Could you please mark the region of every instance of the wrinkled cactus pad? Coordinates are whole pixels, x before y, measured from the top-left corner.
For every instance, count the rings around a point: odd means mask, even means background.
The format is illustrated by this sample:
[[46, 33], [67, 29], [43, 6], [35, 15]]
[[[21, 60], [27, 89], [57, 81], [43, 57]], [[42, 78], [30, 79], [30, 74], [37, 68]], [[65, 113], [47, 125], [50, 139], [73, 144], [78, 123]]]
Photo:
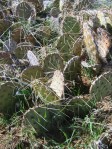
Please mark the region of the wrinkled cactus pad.
[[83, 24], [83, 31], [84, 41], [87, 53], [91, 62], [94, 64], [96, 64], [100, 63], [99, 55], [97, 50], [97, 46], [95, 42], [94, 35], [93, 31], [92, 31], [87, 22], [86, 22], [84, 23]]

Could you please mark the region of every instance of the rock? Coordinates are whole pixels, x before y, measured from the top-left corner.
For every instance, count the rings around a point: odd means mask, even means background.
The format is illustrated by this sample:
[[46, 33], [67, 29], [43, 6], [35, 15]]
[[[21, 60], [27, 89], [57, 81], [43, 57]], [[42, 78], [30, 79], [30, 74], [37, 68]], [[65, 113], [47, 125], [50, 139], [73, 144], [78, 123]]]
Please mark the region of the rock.
[[39, 66], [40, 64], [39, 63], [39, 59], [37, 59], [37, 58], [32, 51], [28, 50], [27, 55], [27, 59], [29, 60], [30, 66]]
[[62, 72], [58, 70], [57, 69], [54, 73], [54, 74], [51, 80], [50, 88], [61, 98], [64, 94], [64, 77]]

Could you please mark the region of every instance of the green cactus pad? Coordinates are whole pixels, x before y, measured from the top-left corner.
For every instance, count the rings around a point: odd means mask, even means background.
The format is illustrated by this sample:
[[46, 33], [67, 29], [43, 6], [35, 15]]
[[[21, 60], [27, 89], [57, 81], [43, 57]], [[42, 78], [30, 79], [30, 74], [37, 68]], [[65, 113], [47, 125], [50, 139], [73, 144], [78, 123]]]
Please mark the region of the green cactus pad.
[[9, 53], [2, 51], [0, 51], [0, 64], [12, 64], [13, 63]]
[[85, 116], [85, 112], [87, 115], [88, 110], [89, 111], [91, 107], [90, 105], [91, 105], [90, 97], [89, 93], [88, 95], [83, 95], [85, 96], [82, 95], [73, 97], [72, 99], [68, 100], [66, 107], [66, 111], [67, 110], [73, 113], [74, 113], [75, 117], [77, 115], [81, 117]]
[[75, 44], [77, 38], [75, 34], [64, 34], [58, 38], [56, 42], [58, 42], [56, 44], [56, 48], [59, 50], [60, 54], [66, 62], [67, 61], [72, 57], [72, 56], [74, 52], [74, 48]]
[[15, 109], [15, 103], [17, 102], [15, 97], [14, 96], [14, 91], [17, 86], [18, 88], [18, 85], [13, 83], [14, 82], [4, 82], [6, 83], [2, 83], [0, 86], [0, 113], [9, 114], [9, 116], [11, 112], [12, 113]]
[[27, 126], [33, 127], [35, 130], [37, 134], [37, 135], [41, 135], [50, 130], [54, 129], [55, 128], [56, 130], [57, 124], [58, 124], [60, 123], [58, 122], [63, 120], [63, 115], [62, 111], [61, 111], [59, 106], [49, 105], [47, 106], [37, 106], [29, 109], [24, 115], [23, 121], [23, 125], [26, 127]]
[[21, 59], [25, 58], [28, 50], [32, 50], [33, 49], [33, 45], [31, 43], [27, 42], [22, 42], [18, 44], [17, 47], [14, 52], [17, 58]]
[[21, 75], [22, 80], [26, 82], [29, 82], [34, 80], [38, 78], [40, 78], [44, 76], [43, 69], [42, 71], [41, 67], [37, 66], [31, 66], [29, 67], [24, 70], [23, 71]]
[[33, 81], [32, 80], [31, 85], [34, 91], [36, 96], [37, 96], [46, 104], [50, 103], [53, 104], [59, 104], [60, 102], [60, 98], [55, 94], [57, 93], [53, 92], [53, 90], [41, 80], [37, 79]]
[[63, 20], [62, 23], [62, 32], [64, 33], [75, 34], [79, 34], [81, 32], [80, 25], [80, 24], [75, 17], [70, 16], [66, 16]]
[[54, 74], [51, 81], [50, 88], [61, 98], [63, 96], [64, 92], [64, 77], [62, 72], [58, 70], [57, 69], [54, 73]]
[[22, 25], [18, 23], [18, 24], [13, 25], [11, 28], [11, 38], [18, 43], [20, 43], [24, 38], [24, 30]]
[[11, 26], [11, 22], [3, 19], [0, 19], [0, 35]]
[[64, 71], [64, 76], [65, 80], [72, 80], [70, 81], [77, 79], [79, 77], [81, 70], [81, 62], [79, 57], [77, 56], [76, 56], [72, 58], [66, 63], [63, 73]]
[[[52, 32], [51, 33], [51, 28], [48, 26], [40, 26], [38, 29], [37, 27], [36, 34], [37, 39], [43, 40], [44, 45], [46, 42], [50, 37]], [[44, 42], [45, 42], [45, 43], [44, 44]]]
[[22, 19], [27, 20], [31, 17], [33, 17], [33, 19], [35, 19], [36, 13], [36, 11], [34, 5], [30, 4], [32, 3], [24, 2], [25, 1], [18, 3], [18, 4], [15, 8], [15, 14], [18, 18]]
[[64, 64], [63, 65], [63, 60], [58, 53], [53, 53], [48, 55], [47, 55], [45, 59], [44, 60], [44, 64], [43, 69], [46, 75], [47, 73], [48, 75], [54, 73], [55, 70], [63, 70]]
[[29, 125], [34, 128], [37, 133], [37, 134], [41, 134], [43, 131], [43, 133], [49, 129], [51, 125], [51, 120], [50, 122], [51, 117], [49, 109], [46, 107], [34, 107], [36, 108], [32, 108], [27, 111], [24, 115], [24, 121], [23, 119], [24, 125]]
[[110, 71], [108, 72], [106, 72], [101, 75], [95, 80], [93, 82], [91, 85], [90, 90], [91, 97], [98, 101], [99, 101], [105, 97], [111, 95], [112, 95], [112, 72]]

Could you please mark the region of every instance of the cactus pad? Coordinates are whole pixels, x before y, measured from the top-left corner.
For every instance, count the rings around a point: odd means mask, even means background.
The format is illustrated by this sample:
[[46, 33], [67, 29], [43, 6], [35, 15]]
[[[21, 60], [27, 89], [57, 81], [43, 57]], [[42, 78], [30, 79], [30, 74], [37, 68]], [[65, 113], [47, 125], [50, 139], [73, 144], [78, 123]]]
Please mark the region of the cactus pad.
[[33, 81], [32, 80], [31, 85], [35, 93], [35, 95], [39, 97], [43, 102], [47, 104], [48, 103], [56, 104], [59, 103], [60, 98], [57, 96], [55, 92], [54, 93], [52, 89], [49, 89], [51, 88], [42, 81], [44, 80], [42, 80], [37, 79]]
[[17, 58], [21, 59], [25, 57], [28, 50], [32, 50], [33, 46], [33, 45], [27, 42], [22, 42], [18, 44], [17, 47], [14, 52], [15, 52], [15, 54]]
[[64, 77], [61, 71], [57, 70], [54, 72], [54, 73], [50, 86], [50, 88], [54, 91], [55, 91], [56, 94], [61, 98], [64, 93]]
[[33, 19], [35, 19], [36, 13], [36, 11], [34, 5], [30, 4], [32, 3], [25, 2], [21, 2], [20, 4], [19, 2], [15, 9], [15, 14], [18, 18], [26, 20], [28, 20], [28, 19], [33, 17]]
[[16, 25], [12, 27], [11, 38], [18, 43], [19, 43], [23, 40], [24, 36], [24, 31], [22, 26], [20, 25], [16, 26]]
[[76, 18], [69, 16], [67, 16], [63, 19], [62, 24], [62, 32], [65, 33], [78, 34], [80, 33], [80, 24], [77, 20]]
[[92, 97], [93, 98], [98, 101], [107, 96], [111, 95], [112, 93], [112, 72], [108, 71], [110, 72], [106, 72], [101, 75], [95, 80], [93, 82], [91, 85], [90, 89], [90, 93]]
[[79, 74], [80, 76], [81, 68], [81, 62], [79, 57], [77, 56], [76, 56], [72, 58], [66, 63], [64, 70], [64, 74], [65, 80], [76, 80], [74, 79], [78, 78]]
[[0, 51], [0, 64], [12, 64], [13, 63], [9, 53], [2, 51]]
[[82, 95], [73, 97], [72, 99], [68, 100], [66, 108], [67, 110], [72, 112], [76, 115], [75, 116], [77, 115], [81, 117], [85, 115], [85, 113], [87, 113], [90, 109], [90, 103], [91, 103], [90, 99], [90, 95], [89, 94], [87, 95], [82, 96], [84, 95]]
[[12, 23], [6, 20], [2, 19], [0, 21], [0, 35], [6, 30], [10, 27], [11, 24]]
[[67, 61], [72, 57], [75, 43], [76, 39], [76, 35], [74, 34], [64, 34], [57, 39], [56, 47], [59, 51], [61, 56], [63, 57], [65, 61]]
[[24, 125], [29, 125], [34, 128], [38, 135], [42, 133], [43, 132], [48, 131], [48, 130], [50, 127], [51, 119], [51, 115], [49, 114], [51, 114], [48, 108], [46, 107], [36, 107], [29, 109], [24, 115], [24, 121], [23, 119]]
[[63, 70], [64, 64], [63, 65], [63, 60], [58, 53], [54, 53], [47, 55], [45, 59], [44, 60], [44, 65], [43, 69], [46, 74], [51, 74], [56, 70]]
[[2, 83], [0, 86], [0, 113], [3, 112], [5, 114], [10, 114], [10, 111], [12, 113], [15, 109], [16, 98], [14, 96], [14, 90], [16, 86], [17, 85], [12, 82], [4, 82], [6, 83]]
[[42, 71], [41, 67], [37, 66], [31, 66], [29, 67], [24, 70], [23, 71], [21, 75], [22, 80], [27, 82], [32, 81], [36, 79], [44, 76], [43, 69]]
[[59, 120], [62, 121], [63, 117], [63, 113], [61, 111], [59, 106], [49, 105], [46, 106], [38, 106], [31, 108], [24, 114], [23, 123], [24, 126], [29, 126], [34, 128], [37, 133], [37, 135], [41, 135], [55, 128], [56, 129], [58, 123], [59, 125]]

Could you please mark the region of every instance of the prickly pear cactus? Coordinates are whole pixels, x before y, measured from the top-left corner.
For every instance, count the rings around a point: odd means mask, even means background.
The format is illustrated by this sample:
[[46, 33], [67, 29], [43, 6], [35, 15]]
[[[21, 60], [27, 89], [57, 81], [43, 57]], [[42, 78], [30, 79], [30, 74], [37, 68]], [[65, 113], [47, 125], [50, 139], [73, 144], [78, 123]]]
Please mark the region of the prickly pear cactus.
[[18, 44], [17, 47], [14, 52], [17, 58], [21, 59], [25, 57], [28, 50], [32, 50], [33, 49], [33, 45], [30, 43], [26, 42], [22, 42]]
[[60, 107], [55, 105], [56, 106], [52, 105], [45, 105], [47, 106], [42, 105], [40, 106], [36, 106], [32, 108], [31, 108], [24, 114], [23, 121], [23, 126], [27, 127], [28, 126], [33, 127], [37, 133], [37, 135], [41, 135], [51, 130], [56, 129], [57, 125], [62, 121], [63, 121], [64, 114], [62, 112], [62, 108], [60, 111]]
[[59, 54], [57, 53], [53, 53], [48, 55], [47, 55], [45, 59], [44, 60], [44, 65], [43, 69], [46, 75], [47, 73], [48, 75], [51, 74], [56, 70], [63, 70], [64, 67], [63, 60]]
[[14, 3], [12, 4], [13, 12], [15, 15], [16, 16], [20, 19], [29, 20], [30, 22], [33, 18], [33, 22], [34, 21], [36, 17], [36, 13], [35, 6], [33, 4], [23, 1], [22, 2]]
[[12, 64], [13, 63], [9, 53], [8, 53], [4, 51], [0, 51], [0, 64]]
[[79, 77], [81, 70], [81, 62], [79, 57], [78, 56], [74, 56], [76, 57], [71, 58], [66, 64], [64, 68], [64, 72], [63, 70], [64, 74], [65, 80], [72, 80], [70, 81], [77, 79]]
[[39, 60], [34, 54], [32, 51], [28, 50], [27, 55], [27, 59], [28, 59], [31, 66], [39, 66], [40, 64], [39, 65]]
[[100, 62], [99, 55], [97, 49], [97, 45], [96, 45], [93, 32], [89, 26], [88, 23], [84, 22], [86, 23], [83, 23], [83, 31], [84, 41], [87, 53], [89, 57], [89, 59], [91, 62], [91, 63], [95, 64], [99, 64]]
[[112, 95], [112, 72], [110, 71], [108, 72], [106, 72], [102, 74], [95, 80], [93, 82], [91, 85], [90, 90], [91, 97], [95, 99], [94, 100], [100, 101], [102, 99], [107, 96]]
[[18, 43], [19, 43], [23, 41], [24, 41], [24, 30], [22, 25], [18, 23], [19, 24], [14, 24], [11, 28], [11, 38]]
[[6, 30], [9, 28], [12, 23], [11, 22], [7, 20], [1, 19], [0, 22], [0, 35]]
[[66, 61], [67, 61], [72, 57], [74, 49], [75, 41], [76, 41], [76, 37], [73, 33], [72, 35], [70, 34], [64, 34], [58, 38], [56, 42], [57, 42], [56, 45], [56, 47], [59, 51], [62, 58]]
[[35, 108], [31, 108], [24, 114], [24, 118], [23, 123], [25, 126], [25, 127], [29, 125], [34, 128], [38, 135], [40, 135], [40, 134], [48, 131], [51, 126], [51, 113], [49, 108], [47, 107], [33, 107]]
[[[76, 50], [75, 50], [77, 47], [76, 42], [79, 37], [79, 35], [81, 31], [80, 24], [75, 17], [70, 16], [66, 16], [62, 21], [61, 26], [61, 33], [62, 31], [61, 35], [62, 34], [57, 40], [56, 47], [59, 51], [61, 55], [64, 59], [66, 61], [68, 61], [72, 56], [75, 51], [76, 53]], [[78, 51], [80, 50], [79, 48]]]
[[15, 103], [17, 102], [15, 97], [14, 96], [14, 91], [16, 86], [17, 88], [17, 84], [15, 84], [12, 82], [4, 82], [6, 83], [2, 83], [0, 86], [0, 113], [4, 112], [2, 113], [7, 114], [9, 114], [9, 116], [11, 112], [12, 113], [15, 109]]
[[31, 66], [29, 67], [24, 70], [23, 71], [21, 75], [22, 80], [26, 82], [28, 82], [32, 81], [36, 79], [44, 76], [43, 69], [42, 71], [41, 67], [37, 66]]
[[43, 103], [48, 104], [48, 103], [55, 104], [59, 104], [60, 103], [60, 99], [52, 89], [45, 83], [41, 80], [37, 79], [31, 82], [32, 89], [34, 90], [35, 95], [39, 97], [42, 101]]
[[[40, 39], [41, 41], [43, 38], [43, 45], [46, 40], [47, 42], [47, 39], [49, 39], [51, 35], [51, 30], [49, 26], [41, 26], [37, 29], [36, 33], [36, 37]], [[45, 40], [45, 41], [44, 42], [44, 40]]]
[[58, 70], [57, 69], [54, 73], [53, 77], [52, 78], [51, 85], [50, 83], [50, 88], [61, 98], [64, 94], [64, 77], [62, 72]]
[[77, 115], [81, 117], [82, 117], [86, 114], [84, 113], [88, 114], [87, 113], [90, 109], [90, 101], [91, 103], [90, 99], [90, 95], [83, 95], [85, 96], [81, 95], [80, 96], [76, 96], [69, 100], [68, 101], [66, 106], [66, 110], [70, 111], [68, 112], [73, 112], [74, 115], [75, 113], [75, 117]]
[[80, 24], [75, 17], [70, 16], [66, 16], [63, 20], [61, 25], [62, 27], [62, 32], [64, 33], [71, 34], [75, 34], [76, 35], [80, 33], [81, 31]]

